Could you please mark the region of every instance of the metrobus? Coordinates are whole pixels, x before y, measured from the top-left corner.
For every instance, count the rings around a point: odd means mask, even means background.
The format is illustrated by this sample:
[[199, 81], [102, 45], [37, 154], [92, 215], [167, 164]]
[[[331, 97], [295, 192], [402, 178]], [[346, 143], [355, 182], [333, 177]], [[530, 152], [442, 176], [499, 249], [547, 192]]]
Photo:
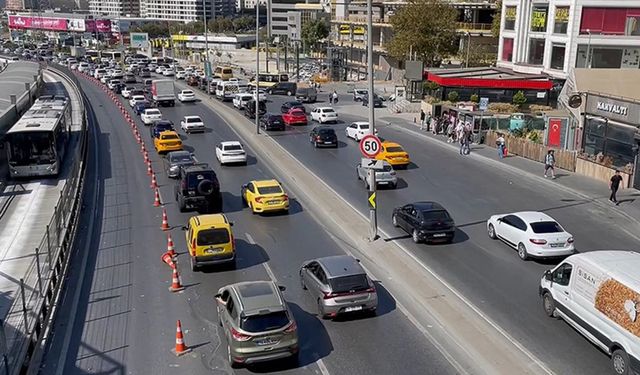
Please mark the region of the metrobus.
[[[259, 88], [269, 88], [280, 82], [288, 82], [289, 78], [288, 74], [276, 72], [272, 73], [260, 72], [258, 76], [259, 78]], [[249, 85], [255, 86], [255, 76], [250, 81]]]
[[63, 96], [41, 96], [23, 116], [7, 131], [5, 139], [10, 178], [42, 176], [57, 176], [61, 170], [69, 139], [71, 123], [71, 112], [69, 100]]

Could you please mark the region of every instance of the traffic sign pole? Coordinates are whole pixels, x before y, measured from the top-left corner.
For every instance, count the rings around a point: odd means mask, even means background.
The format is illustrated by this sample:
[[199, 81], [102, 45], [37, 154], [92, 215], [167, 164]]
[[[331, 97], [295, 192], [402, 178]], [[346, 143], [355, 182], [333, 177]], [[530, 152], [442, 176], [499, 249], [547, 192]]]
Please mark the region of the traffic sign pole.
[[[369, 241], [374, 241], [378, 238], [377, 231], [376, 191], [376, 184], [375, 168], [373, 168], [371, 162], [367, 165], [362, 166], [368, 168], [368, 177], [367, 175], [369, 189], [368, 193], [370, 226], [369, 237]], [[373, 133], [365, 136], [360, 141], [360, 150], [363, 155], [364, 156], [369, 159], [374, 159], [381, 150], [382, 146], [380, 140]]]

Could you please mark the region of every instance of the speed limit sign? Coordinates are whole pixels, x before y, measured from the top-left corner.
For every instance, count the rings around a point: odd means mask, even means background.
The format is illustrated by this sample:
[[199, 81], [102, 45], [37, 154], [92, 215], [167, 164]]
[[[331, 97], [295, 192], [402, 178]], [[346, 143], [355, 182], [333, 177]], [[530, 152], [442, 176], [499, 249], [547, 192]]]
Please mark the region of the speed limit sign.
[[361, 152], [365, 157], [370, 158], [374, 158], [381, 150], [381, 143], [379, 138], [374, 135], [366, 135], [361, 139], [359, 147]]

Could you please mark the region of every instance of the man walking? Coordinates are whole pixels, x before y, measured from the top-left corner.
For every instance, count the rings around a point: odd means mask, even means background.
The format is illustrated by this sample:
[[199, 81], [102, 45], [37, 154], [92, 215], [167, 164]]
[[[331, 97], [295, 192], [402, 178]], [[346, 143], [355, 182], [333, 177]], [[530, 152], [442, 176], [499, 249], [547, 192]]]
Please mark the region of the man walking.
[[544, 177], [547, 178], [547, 174], [550, 169], [552, 178], [553, 179], [555, 179], [555, 168], [554, 170], [555, 163], [554, 150], [549, 150], [546, 156], [545, 157], [545, 162]]
[[620, 171], [616, 171], [614, 175], [610, 180], [609, 185], [611, 192], [611, 194], [609, 200], [617, 205], [620, 203], [617, 201], [616, 194], [620, 186], [620, 184], [623, 180], [622, 176], [620, 175]]
[[497, 137], [496, 143], [498, 154], [500, 159], [504, 158], [504, 150], [506, 141], [502, 133], [500, 133], [498, 139]]

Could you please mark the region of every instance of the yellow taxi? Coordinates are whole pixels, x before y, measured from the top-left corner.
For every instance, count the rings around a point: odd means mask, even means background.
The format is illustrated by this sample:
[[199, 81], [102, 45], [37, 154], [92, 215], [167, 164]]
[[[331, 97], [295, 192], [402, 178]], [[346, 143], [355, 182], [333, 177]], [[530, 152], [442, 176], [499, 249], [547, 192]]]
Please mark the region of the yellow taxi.
[[241, 191], [241, 195], [243, 202], [249, 206], [254, 214], [257, 213], [277, 211], [288, 211], [289, 207], [289, 199], [287, 194], [286, 194], [277, 180], [273, 179], [269, 180], [255, 180], [243, 185]]
[[390, 164], [395, 168], [404, 167], [406, 168], [410, 162], [409, 154], [404, 150], [402, 146], [397, 143], [389, 141], [385, 141], [381, 143], [381, 151], [376, 155], [375, 159], [387, 161]]
[[191, 268], [194, 272], [201, 266], [223, 264], [235, 266], [235, 243], [231, 228], [232, 224], [224, 214], [208, 214], [202, 215], [192, 216], [189, 220], [187, 225], [182, 228], [186, 233], [186, 238], [187, 248], [191, 263]]
[[154, 142], [154, 146], [156, 150], [159, 154], [166, 153], [172, 151], [179, 151], [183, 150], [182, 142], [179, 135], [174, 131], [163, 131], [158, 136], [153, 138]]

